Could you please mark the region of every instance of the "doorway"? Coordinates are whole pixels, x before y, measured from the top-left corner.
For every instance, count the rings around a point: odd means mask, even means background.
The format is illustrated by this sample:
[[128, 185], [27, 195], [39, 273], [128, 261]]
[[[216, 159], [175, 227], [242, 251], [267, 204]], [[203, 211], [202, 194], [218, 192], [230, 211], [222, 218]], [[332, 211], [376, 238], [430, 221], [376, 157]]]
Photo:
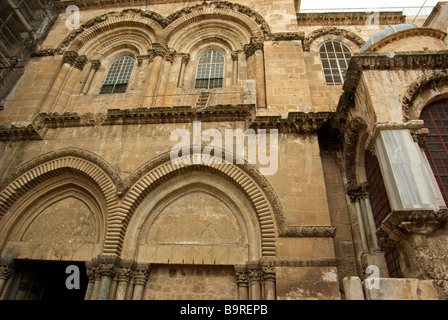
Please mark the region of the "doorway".
[[[84, 262], [56, 261], [17, 260], [15, 260], [16, 268], [7, 293], [6, 300], [40, 300], [53, 301], [58, 300], [71, 301], [84, 300], [85, 294], [87, 288], [88, 280], [86, 273], [86, 268]], [[79, 288], [68, 289], [66, 286], [66, 280], [74, 273], [70, 272], [66, 273], [66, 268], [71, 265], [77, 266], [79, 271]]]

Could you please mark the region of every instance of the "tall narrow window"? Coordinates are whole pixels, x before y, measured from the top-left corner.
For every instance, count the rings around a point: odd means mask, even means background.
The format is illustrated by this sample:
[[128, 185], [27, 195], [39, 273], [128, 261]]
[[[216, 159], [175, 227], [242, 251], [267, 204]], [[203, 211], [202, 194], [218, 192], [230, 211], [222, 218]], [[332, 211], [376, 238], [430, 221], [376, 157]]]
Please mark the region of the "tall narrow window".
[[125, 56], [118, 59], [111, 65], [107, 74], [105, 78], [101, 89], [100, 94], [117, 93], [122, 93], [126, 92], [127, 87], [130, 80], [131, 75], [134, 65], [134, 59], [128, 56]]
[[197, 89], [201, 88], [206, 89], [222, 88], [224, 81], [224, 56], [216, 50], [211, 50], [206, 52], [200, 57], [198, 62], [197, 69], [195, 88]]
[[351, 56], [351, 52], [349, 48], [345, 45], [337, 41], [327, 41], [321, 45], [320, 50], [320, 56], [326, 82], [329, 85], [335, 85], [342, 84], [344, 81], [345, 74], [348, 68], [348, 66]]
[[424, 126], [429, 129], [429, 133], [426, 138], [426, 145], [425, 152], [433, 171], [443, 196], [446, 203], [448, 203], [448, 99], [442, 99], [434, 102], [424, 108], [421, 114], [421, 119], [424, 120]]

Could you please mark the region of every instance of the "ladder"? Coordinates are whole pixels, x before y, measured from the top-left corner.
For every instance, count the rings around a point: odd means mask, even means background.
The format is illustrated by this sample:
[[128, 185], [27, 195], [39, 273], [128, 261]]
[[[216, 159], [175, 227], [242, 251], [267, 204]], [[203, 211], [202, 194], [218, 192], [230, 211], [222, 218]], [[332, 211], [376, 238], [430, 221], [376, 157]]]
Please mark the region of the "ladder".
[[205, 91], [201, 92], [196, 103], [195, 107], [198, 108], [203, 108], [207, 107], [210, 99], [211, 93], [208, 91]]

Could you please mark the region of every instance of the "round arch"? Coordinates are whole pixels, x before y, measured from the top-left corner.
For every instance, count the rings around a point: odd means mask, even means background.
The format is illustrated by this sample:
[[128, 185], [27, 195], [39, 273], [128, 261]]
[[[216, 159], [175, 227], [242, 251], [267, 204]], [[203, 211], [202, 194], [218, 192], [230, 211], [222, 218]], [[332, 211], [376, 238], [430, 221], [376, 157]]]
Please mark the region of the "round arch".
[[105, 252], [119, 254], [122, 250], [123, 242], [128, 229], [128, 225], [140, 204], [153, 190], [165, 182], [182, 174], [196, 170], [213, 174], [227, 180], [244, 194], [255, 212], [261, 231], [261, 256], [275, 256], [276, 252], [275, 239], [285, 226], [285, 220], [282, 213], [280, 202], [268, 182], [254, 166], [248, 164], [238, 165], [224, 162], [219, 164], [214, 161], [226, 158], [208, 157], [199, 164], [194, 164], [193, 153], [187, 157], [189, 165], [179, 162], [173, 163], [170, 159], [170, 151], [150, 161], [143, 165], [126, 179], [123, 183], [125, 189], [118, 191], [123, 194], [120, 209], [111, 212], [108, 231], [105, 243]]
[[365, 41], [358, 35], [348, 30], [338, 28], [334, 27], [326, 27], [315, 30], [305, 37], [303, 44], [303, 50], [306, 52], [312, 51], [314, 52], [318, 52], [318, 49], [322, 43], [328, 40], [336, 40], [341, 41], [345, 44], [348, 45], [353, 53], [358, 52], [361, 47], [365, 44]]

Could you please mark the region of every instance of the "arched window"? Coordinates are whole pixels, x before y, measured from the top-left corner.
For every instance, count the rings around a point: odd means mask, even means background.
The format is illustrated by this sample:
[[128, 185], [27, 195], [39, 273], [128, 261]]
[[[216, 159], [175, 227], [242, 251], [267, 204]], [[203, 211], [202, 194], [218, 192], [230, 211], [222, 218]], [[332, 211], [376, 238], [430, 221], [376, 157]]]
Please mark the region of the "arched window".
[[329, 85], [335, 85], [342, 84], [344, 81], [345, 74], [348, 68], [349, 63], [351, 56], [351, 52], [349, 48], [344, 44], [337, 41], [330, 40], [326, 42], [321, 45], [320, 50], [320, 56], [326, 82]]
[[425, 152], [446, 203], [448, 203], [448, 99], [444, 99], [433, 102], [424, 108], [421, 114], [420, 119], [424, 120], [424, 127], [429, 129], [429, 133], [426, 138], [426, 143]]
[[196, 79], [195, 88], [197, 89], [201, 88], [205, 89], [222, 88], [224, 81], [224, 56], [216, 50], [211, 50], [204, 53], [199, 59], [197, 67]]
[[117, 93], [122, 93], [126, 92], [127, 87], [130, 80], [131, 75], [134, 65], [134, 59], [128, 56], [123, 56], [115, 61], [110, 67], [108, 72], [103, 82], [100, 94]]

